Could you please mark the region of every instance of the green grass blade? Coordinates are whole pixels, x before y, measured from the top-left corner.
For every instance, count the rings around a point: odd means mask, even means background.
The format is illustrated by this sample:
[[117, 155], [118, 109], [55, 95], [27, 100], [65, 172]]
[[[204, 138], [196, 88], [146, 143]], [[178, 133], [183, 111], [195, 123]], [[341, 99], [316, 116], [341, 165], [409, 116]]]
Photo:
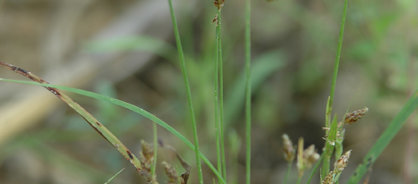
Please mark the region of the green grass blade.
[[[217, 163], [218, 171], [223, 174], [222, 152], [221, 139], [221, 134], [222, 130], [221, 126], [220, 113], [219, 109], [220, 109], [219, 101], [220, 95], [219, 82], [219, 77], [220, 77], [219, 73], [220, 66], [219, 68], [221, 58], [222, 58], [220, 51], [220, 25], [221, 21], [218, 17], [216, 24], [216, 30], [217, 52], [217, 57], [215, 61], [215, 65], [214, 86], [214, 116], [216, 131], [216, 136], [217, 158]], [[216, 16], [219, 17], [220, 12], [219, 8]]]
[[246, 183], [249, 184], [251, 183], [251, 127], [252, 129], [251, 122], [251, 0], [246, 0], [245, 17], [245, 57], [246, 79], [246, 85], [245, 89], [246, 93], [245, 99], [246, 129]]
[[184, 81], [186, 89], [187, 97], [187, 103], [189, 108], [191, 121], [193, 132], [193, 137], [195, 145], [194, 148], [196, 160], [196, 166], [198, 171], [199, 183], [203, 184], [203, 174], [201, 166], [200, 154], [199, 143], [198, 139], [197, 126], [195, 114], [193, 106], [191, 91], [189, 82], [188, 77], [184, 54], [182, 47], [180, 36], [175, 16], [173, 7], [172, 2], [171, 0], [168, 0], [173, 27], [175, 37], [177, 46], [180, 63], [180, 66]]
[[[328, 173], [329, 172], [331, 155], [328, 155], [327, 148], [331, 149], [329, 142], [329, 138], [330, 132], [332, 130], [331, 126], [331, 118], [333, 107], [333, 102], [335, 94], [335, 90], [338, 73], [339, 65], [340, 61], [343, 42], [345, 25], [347, 13], [348, 4], [348, 0], [345, 0], [344, 3], [343, 11], [341, 21], [339, 34], [337, 51], [334, 64], [334, 70], [333, 75], [330, 92], [330, 96], [328, 98], [326, 108], [325, 127], [330, 128], [331, 130], [326, 131], [328, 135], [327, 141], [325, 144], [325, 154], [323, 160], [321, 174], [321, 179], [325, 178], [325, 177]], [[332, 146], [332, 150], [334, 148], [333, 144]]]
[[103, 184], [110, 184], [111, 181], [116, 178], [119, 174], [123, 172], [125, 168], [123, 168], [116, 173]]
[[[331, 120], [330, 115], [331, 117], [332, 111], [333, 103], [335, 92], [336, 83], [337, 79], [339, 66], [341, 55], [342, 48], [344, 35], [344, 31], [347, 13], [348, 4], [348, 0], [345, 0], [344, 3], [343, 13], [342, 15], [340, 28], [338, 42], [338, 46], [335, 60], [334, 65], [334, 69], [331, 87], [330, 94], [329, 104], [329, 108], [327, 112], [328, 120]], [[327, 122], [328, 124], [329, 126], [329, 122]]]
[[[34, 85], [46, 87], [51, 87], [67, 91], [81, 95], [93, 98], [98, 100], [105, 101], [124, 108], [132, 111], [139, 114], [155, 123], [156, 123], [171, 133], [182, 141], [188, 147], [194, 150], [195, 148], [194, 144], [191, 142], [183, 135], [175, 129], [165, 122], [149, 112], [139, 107], [129, 103], [113, 98], [103, 95], [89, 91], [69, 87], [50, 84], [46, 84], [29, 81], [18, 80], [6, 79], [0, 78], [0, 81], [17, 83]], [[200, 154], [201, 158], [213, 172], [218, 178], [221, 183], [225, 183], [221, 175], [207, 158], [202, 154]]]
[[224, 142], [225, 144], [224, 135], [224, 127], [225, 129], [224, 122], [224, 98], [223, 81], [223, 65], [222, 44], [221, 32], [222, 18], [222, 8], [218, 8], [217, 15], [216, 37], [217, 43], [217, 62], [219, 69], [217, 74], [215, 75], [219, 75], [219, 88], [218, 92], [219, 98], [219, 126], [218, 124], [219, 130], [219, 135], [220, 153], [221, 159], [222, 173], [225, 180], [227, 178], [226, 173], [226, 164], [225, 151], [225, 147]]
[[156, 168], [157, 164], [158, 150], [158, 127], [156, 123], [153, 123], [153, 155], [154, 158], [151, 169], [151, 178], [154, 180], [156, 180]]
[[329, 131], [326, 139], [325, 148], [324, 152], [321, 154], [325, 155], [323, 156], [323, 160], [321, 174], [321, 179], [325, 178], [329, 172], [330, 170], [330, 165], [332, 154], [333, 153], [336, 142], [337, 132], [338, 126], [338, 122], [336, 116], [335, 116], [333, 120]]
[[357, 168], [353, 174], [349, 179], [347, 183], [350, 184], [355, 184], [359, 183], [362, 178], [365, 174], [372, 166], [373, 164], [387, 146], [403, 126], [406, 122], [407, 118], [418, 108], [418, 93], [416, 90], [414, 93], [406, 103], [401, 110], [395, 117], [389, 125], [378, 139], [370, 150], [366, 155], [363, 160], [363, 161]]

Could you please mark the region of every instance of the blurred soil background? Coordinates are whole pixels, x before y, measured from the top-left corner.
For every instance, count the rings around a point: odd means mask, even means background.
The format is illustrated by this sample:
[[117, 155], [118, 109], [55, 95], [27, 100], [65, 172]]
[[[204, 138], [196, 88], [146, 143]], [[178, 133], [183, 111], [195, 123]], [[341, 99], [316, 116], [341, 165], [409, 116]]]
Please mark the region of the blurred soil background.
[[[0, 60], [19, 66], [40, 76], [51, 83], [86, 89], [127, 101], [145, 109], [159, 117], [191, 139], [191, 132], [186, 105], [185, 90], [178, 64], [167, 0], [0, 0]], [[252, 183], [281, 183], [287, 165], [283, 158], [281, 134], [288, 133], [294, 144], [299, 137], [304, 137], [306, 146], [314, 143], [318, 149], [323, 147], [325, 105], [330, 87], [343, 1], [321, 0], [260, 0], [253, 2], [252, 28], [253, 84], [253, 104]], [[340, 70], [337, 82], [334, 112], [341, 118], [345, 112], [368, 106], [370, 112], [359, 122], [347, 127], [344, 150], [352, 149], [352, 157], [342, 177], [343, 184], [383, 130], [401, 108], [418, 84], [418, 0], [350, 0]], [[0, 83], [0, 184], [30, 183], [34, 184], [103, 183], [121, 168], [126, 168], [113, 183], [145, 183], [128, 162], [74, 112], [47, 91], [38, 87], [7, 83]], [[216, 58], [215, 26], [212, 22], [216, 11], [212, 1], [174, 0], [175, 8], [186, 56], [198, 122], [199, 137], [202, 151], [215, 163], [215, 132], [213, 116], [213, 63]], [[243, 183], [245, 162], [244, 101], [244, 4], [237, 0], [226, 0], [223, 12], [223, 26], [226, 142], [229, 180], [233, 183]], [[417, 139], [418, 117], [416, 112], [377, 161], [370, 173], [370, 183], [418, 183], [418, 146]], [[109, 104], [69, 94], [89, 110], [136, 153], [140, 152], [140, 139], [152, 143], [152, 123], [136, 114]], [[173, 146], [189, 164], [194, 166], [194, 153], [175, 137], [159, 127], [159, 139], [167, 145]], [[181, 167], [175, 158], [162, 149], [159, 159], [170, 162], [181, 171]], [[0, 69], [0, 77], [24, 79], [12, 72]], [[206, 183], [210, 183], [212, 175], [208, 168], [204, 167]], [[157, 168], [161, 183], [166, 183], [162, 168]], [[197, 172], [192, 168], [192, 183], [196, 183]], [[296, 175], [295, 170], [290, 179], [294, 182]]]

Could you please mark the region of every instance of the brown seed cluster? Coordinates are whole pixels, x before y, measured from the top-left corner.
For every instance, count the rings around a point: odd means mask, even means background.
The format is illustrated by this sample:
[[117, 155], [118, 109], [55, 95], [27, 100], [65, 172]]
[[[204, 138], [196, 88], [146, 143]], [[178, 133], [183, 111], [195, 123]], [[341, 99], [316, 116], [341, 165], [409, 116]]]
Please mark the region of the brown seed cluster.
[[322, 180], [321, 184], [335, 184], [338, 179], [339, 176], [347, 165], [348, 163], [349, 158], [351, 154], [351, 150], [350, 150], [346, 152], [334, 163], [334, 170], [330, 171], [326, 177]]
[[142, 140], [141, 141], [141, 147], [142, 149], [139, 156], [140, 161], [143, 168], [143, 169], [141, 173], [144, 177], [147, 182], [153, 184], [158, 184], [155, 177], [152, 177], [151, 170], [152, 165], [154, 161], [154, 154], [153, 147], [148, 143]]
[[215, 0], [214, 3], [215, 7], [218, 7], [216, 8], [221, 9], [224, 5], [224, 0]]
[[363, 108], [349, 113], [346, 113], [345, 115], [344, 122], [348, 124], [350, 124], [354, 123], [360, 119], [368, 112], [368, 108], [366, 107]]
[[347, 165], [348, 163], [349, 158], [351, 154], [351, 150], [350, 150], [345, 153], [336, 161], [334, 165], [334, 169], [336, 173], [341, 173]]
[[295, 157], [295, 150], [293, 145], [287, 134], [283, 134], [282, 136], [283, 142], [283, 151], [285, 160], [289, 162], [289, 163], [293, 162], [293, 161]]
[[168, 179], [167, 183], [170, 184], [177, 184], [179, 179], [177, 172], [173, 166], [172, 166], [168, 163], [164, 161], [163, 163], [162, 161], [162, 164], [164, 168], [166, 174], [168, 178]]
[[304, 141], [303, 138], [299, 138], [298, 145], [297, 164], [296, 163], [297, 166], [299, 177], [302, 177], [305, 170], [311, 168], [313, 164], [317, 162], [319, 160], [320, 156], [317, 152], [314, 145], [309, 146], [307, 149], [303, 150], [304, 145]]
[[334, 171], [330, 171], [326, 177], [322, 180], [321, 184], [334, 184], [334, 175], [335, 177]]

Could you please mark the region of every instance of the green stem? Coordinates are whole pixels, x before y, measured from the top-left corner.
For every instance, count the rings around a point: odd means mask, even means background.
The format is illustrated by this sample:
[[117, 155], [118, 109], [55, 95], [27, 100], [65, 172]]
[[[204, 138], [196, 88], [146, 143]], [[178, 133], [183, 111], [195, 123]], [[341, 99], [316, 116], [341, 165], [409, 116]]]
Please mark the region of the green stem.
[[[335, 89], [338, 73], [339, 66], [341, 55], [342, 48], [344, 35], [344, 30], [346, 19], [348, 4], [348, 0], [345, 0], [344, 4], [343, 13], [341, 20], [340, 30], [339, 33], [338, 46], [334, 64], [334, 70], [331, 87], [330, 95], [330, 99], [329, 104], [330, 104], [329, 109], [329, 113], [326, 115], [331, 116], [333, 104], [334, 97], [335, 93]], [[327, 119], [330, 120], [330, 118]]]
[[153, 153], [154, 151], [153, 156], [154, 158], [151, 169], [151, 178], [156, 181], [156, 176], [155, 174], [157, 162], [158, 150], [158, 127], [156, 123], [153, 123]]
[[303, 177], [302, 176], [298, 176], [298, 178], [296, 184], [300, 184], [302, 180]]
[[250, 184], [251, 182], [251, 69], [250, 71], [251, 65], [251, 0], [246, 0], [245, 21], [245, 57], [246, 79], [246, 89], [245, 87], [246, 95], [245, 103], [246, 125], [246, 184]]
[[291, 172], [293, 162], [289, 162], [288, 165], [287, 171], [283, 181], [283, 184], [287, 184], [289, 176]]
[[319, 160], [316, 162], [312, 170], [306, 183], [306, 184], [310, 184], [313, 177], [320, 165], [320, 164], [322, 161], [324, 157], [324, 153], [322, 153]]
[[218, 18], [216, 30], [217, 46], [217, 58], [219, 70], [219, 112], [220, 126], [219, 124], [220, 132], [220, 148], [222, 164], [223, 177], [226, 179], [226, 164], [224, 138], [224, 115], [223, 90], [223, 69], [222, 48], [221, 27], [222, 17], [221, 8], [219, 8], [217, 14], [217, 18]]
[[[325, 126], [330, 129], [331, 123], [331, 117], [333, 106], [333, 102], [335, 94], [335, 89], [338, 73], [339, 66], [341, 55], [342, 48], [344, 35], [344, 30], [347, 12], [348, 2], [348, 0], [345, 0], [344, 5], [339, 34], [338, 45], [337, 51], [334, 64], [334, 69], [331, 87], [330, 93], [330, 97], [328, 99], [326, 109]], [[329, 171], [331, 155], [334, 147], [334, 145], [330, 145], [329, 135], [330, 131], [327, 131], [328, 138], [325, 147], [325, 152], [321, 173], [321, 177], [324, 178], [327, 174]], [[335, 144], [335, 139], [334, 142]]]
[[[222, 169], [222, 165], [221, 146], [221, 132], [219, 114], [219, 56], [219, 48], [217, 48], [217, 58], [215, 61], [215, 72], [214, 79], [215, 77], [214, 86], [214, 99], [215, 103], [214, 104], [215, 110], [214, 114], [215, 118], [216, 136], [217, 156], [217, 164], [218, 172], [223, 174]], [[216, 30], [216, 39], [218, 42], [218, 26], [217, 25]], [[219, 47], [219, 45], [217, 42], [217, 47]]]
[[330, 166], [332, 154], [334, 150], [336, 139], [337, 129], [338, 123], [336, 117], [334, 117], [327, 137], [326, 140], [324, 152], [324, 156], [323, 161], [321, 173], [321, 180], [325, 178], [329, 172], [330, 170]]
[[183, 78], [185, 84], [187, 96], [187, 103], [189, 108], [192, 127], [193, 129], [193, 135], [195, 147], [195, 152], [196, 166], [198, 170], [199, 184], [203, 184], [203, 175], [201, 165], [200, 154], [199, 143], [198, 139], [197, 126], [195, 114], [193, 106], [191, 91], [186, 67], [184, 54], [183, 51], [179, 32], [175, 16], [173, 7], [172, 2], [171, 0], [168, 0], [169, 4], [173, 27], [174, 32], [179, 56], [181, 72], [182, 72]]

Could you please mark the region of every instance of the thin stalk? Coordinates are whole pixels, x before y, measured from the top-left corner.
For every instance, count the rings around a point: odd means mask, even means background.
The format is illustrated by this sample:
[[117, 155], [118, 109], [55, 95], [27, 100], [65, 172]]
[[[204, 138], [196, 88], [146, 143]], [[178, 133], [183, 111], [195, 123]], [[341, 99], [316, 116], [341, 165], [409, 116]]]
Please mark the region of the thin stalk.
[[216, 29], [217, 49], [217, 58], [219, 70], [219, 112], [220, 126], [219, 124], [220, 132], [220, 151], [221, 153], [223, 177], [226, 179], [227, 178], [226, 173], [226, 164], [224, 138], [224, 110], [223, 89], [223, 69], [222, 48], [221, 27], [222, 14], [221, 13], [222, 8], [219, 8], [217, 12], [217, 25]]
[[302, 177], [300, 175], [297, 180], [296, 184], [300, 184], [302, 180]]
[[[214, 102], [215, 100], [214, 106], [215, 110], [214, 114], [215, 118], [216, 136], [217, 156], [217, 165], [218, 171], [219, 173], [223, 173], [222, 170], [222, 165], [221, 146], [221, 132], [219, 114], [219, 56], [218, 47], [217, 49], [217, 53], [218, 55], [216, 60], [215, 61], [214, 89]], [[216, 38], [218, 42], [218, 28], [216, 28]], [[219, 46], [217, 42], [217, 47]]]
[[112, 181], [113, 180], [121, 173], [123, 172], [125, 168], [123, 168], [116, 173], [103, 184], [110, 184]]
[[153, 157], [154, 159], [151, 168], [151, 178], [156, 181], [156, 168], [157, 164], [158, 148], [158, 127], [156, 123], [153, 123]]
[[[340, 29], [339, 34], [337, 51], [334, 64], [334, 69], [331, 87], [330, 94], [330, 95], [327, 102], [326, 111], [325, 125], [328, 129], [332, 126], [330, 120], [331, 122], [331, 117], [333, 106], [333, 102], [335, 94], [335, 90], [338, 73], [339, 65], [340, 61], [343, 42], [344, 34], [344, 30], [347, 12], [348, 4], [348, 0], [345, 0], [344, 3], [343, 13], [342, 15]], [[321, 177], [324, 178], [327, 174], [329, 172], [330, 162], [331, 156], [327, 154], [324, 156], [323, 163], [321, 173]], [[333, 151], [328, 149], [334, 148], [328, 143], [329, 141], [327, 137], [326, 147], [325, 145], [325, 151]], [[329, 134], [328, 130], [326, 134]]]
[[289, 176], [291, 172], [293, 162], [289, 162], [288, 165], [287, 171], [283, 181], [283, 184], [287, 184]]
[[251, 182], [251, 69], [250, 71], [251, 65], [251, 0], [246, 0], [245, 21], [245, 57], [246, 79], [246, 89], [245, 87], [246, 95], [245, 103], [246, 125], [246, 184], [250, 184]]
[[179, 56], [181, 72], [182, 72], [183, 78], [185, 84], [187, 96], [187, 103], [189, 108], [192, 127], [193, 129], [193, 135], [195, 147], [195, 152], [196, 166], [198, 170], [199, 184], [203, 184], [203, 174], [201, 166], [200, 154], [199, 143], [198, 139], [197, 126], [195, 114], [193, 106], [192, 97], [186, 66], [185, 61], [184, 53], [182, 47], [180, 36], [176, 20], [172, 3], [172, 0], [168, 0], [173, 27], [177, 47]]
[[331, 119], [330, 117], [332, 113], [333, 103], [335, 92], [336, 83], [337, 79], [339, 66], [341, 55], [343, 42], [344, 34], [344, 29], [346, 20], [348, 4], [348, 0], [345, 0], [344, 3], [343, 13], [342, 15], [340, 28], [339, 35], [337, 51], [334, 64], [334, 69], [331, 87], [329, 103], [329, 108], [327, 112], [328, 120], [328, 126], [329, 124]]
[[315, 164], [312, 170], [311, 171], [311, 172], [307, 181], [306, 184], [310, 184], [313, 177], [320, 165], [320, 164], [322, 161], [324, 157], [324, 152], [323, 152], [320, 157], [320, 158]]
[[323, 154], [324, 154], [322, 167], [321, 172], [321, 180], [325, 178], [329, 172], [330, 171], [330, 167], [332, 154], [333, 153], [336, 142], [337, 130], [338, 123], [336, 117], [334, 117], [329, 131], [326, 139], [325, 148]]

